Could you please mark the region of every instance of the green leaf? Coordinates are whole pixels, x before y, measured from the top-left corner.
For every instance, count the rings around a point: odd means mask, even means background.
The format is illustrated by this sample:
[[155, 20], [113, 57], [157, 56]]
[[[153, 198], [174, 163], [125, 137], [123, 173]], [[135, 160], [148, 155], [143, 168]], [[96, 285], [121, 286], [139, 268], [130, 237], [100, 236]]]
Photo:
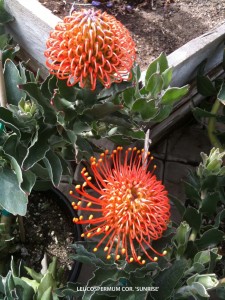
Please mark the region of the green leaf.
[[97, 104], [95, 105], [91, 108], [85, 109], [83, 112], [83, 114], [90, 117], [90, 118], [99, 120], [99, 119], [103, 118], [108, 115], [112, 113], [122, 109], [122, 105], [114, 105], [114, 104], [110, 102], [106, 102], [102, 104]]
[[34, 290], [27, 282], [22, 279], [24, 278], [14, 277], [13, 275], [13, 278], [19, 298], [17, 299], [30, 300], [28, 299], [33, 299], [34, 294]]
[[74, 102], [75, 102], [77, 95], [78, 91], [77, 89], [72, 87], [68, 87], [67, 82], [67, 80], [58, 80], [57, 83], [58, 89], [59, 87], [59, 92], [61, 96], [62, 97], [69, 101]]
[[14, 17], [9, 14], [5, 9], [4, 4], [4, 0], [0, 0], [0, 24], [4, 24], [10, 22], [14, 20]]
[[213, 228], [205, 232], [204, 233], [201, 237], [200, 239], [196, 240], [196, 244], [199, 249], [204, 249], [208, 247], [214, 247], [216, 246], [223, 240], [224, 234], [223, 232], [217, 229]]
[[221, 224], [222, 222], [225, 218], [225, 209], [224, 209], [218, 213], [215, 219], [214, 227], [218, 228]]
[[192, 207], [188, 207], [185, 212], [184, 217], [183, 215], [183, 220], [187, 222], [191, 228], [195, 230], [196, 232], [200, 232], [199, 231], [201, 227], [202, 222], [202, 218], [201, 213], [199, 213], [196, 209]]
[[161, 75], [156, 73], [149, 78], [149, 79], [146, 86], [145, 87], [146, 90], [150, 93], [153, 98], [156, 98], [159, 93], [161, 92], [163, 85], [163, 79]]
[[206, 76], [200, 75], [198, 75], [197, 78], [197, 89], [199, 93], [206, 97], [213, 96], [215, 96], [217, 93], [216, 89], [213, 84], [211, 80]]
[[171, 66], [170, 68], [166, 69], [161, 75], [163, 79], [163, 89], [167, 89], [168, 88], [170, 83], [172, 79], [173, 69]]
[[55, 130], [54, 128], [50, 129], [47, 128], [42, 131], [36, 132], [36, 134], [32, 141], [30, 146], [28, 149], [27, 154], [25, 157], [22, 165], [24, 170], [27, 170], [34, 166], [34, 164], [38, 162], [45, 157], [46, 154], [50, 147], [49, 144], [48, 140]]
[[164, 105], [166, 106], [162, 106], [160, 109], [158, 114], [154, 117], [152, 121], [156, 122], [160, 122], [167, 118], [170, 114], [171, 113], [173, 108], [172, 105]]
[[124, 81], [120, 83], [113, 83], [110, 88], [105, 88], [101, 90], [97, 97], [99, 100], [102, 99], [109, 98], [110, 98], [110, 96], [112, 101], [117, 95], [118, 94], [122, 92], [126, 89], [132, 86], [132, 82], [126, 82]]
[[104, 262], [104, 261], [97, 257], [96, 256], [95, 254], [89, 251], [81, 244], [77, 244], [79, 243], [71, 245], [71, 247], [75, 249], [76, 253], [71, 255], [71, 259], [72, 257], [73, 259], [83, 263], [86, 264], [93, 264], [101, 268], [107, 269], [112, 267], [112, 263], [109, 261]]
[[34, 280], [38, 282], [39, 283], [40, 283], [42, 279], [42, 278], [45, 276], [40, 273], [38, 273], [32, 269], [28, 267], [24, 266], [24, 267], [27, 272], [32, 278]]
[[[38, 288], [37, 295], [37, 299], [47, 300], [51, 300], [51, 298], [44, 298], [43, 297], [45, 294], [46, 296], [45, 292], [50, 289], [51, 291], [54, 288], [56, 288], [56, 283], [53, 278], [52, 274], [47, 272], [41, 280], [41, 281]], [[48, 292], [46, 297], [49, 295]]]
[[43, 158], [44, 163], [49, 173], [49, 177], [50, 177], [54, 186], [58, 186], [61, 180], [62, 174], [62, 167], [61, 162], [58, 156], [51, 150], [49, 150], [46, 154], [45, 158]]
[[77, 136], [76, 147], [76, 154], [75, 159], [76, 157], [76, 162], [78, 163], [82, 160], [84, 159], [89, 160], [91, 156], [95, 155], [94, 154], [93, 150], [90, 144], [87, 139], [84, 138], [80, 136]]
[[165, 54], [163, 53], [162, 52], [158, 58], [157, 58], [148, 66], [145, 77], [145, 86], [146, 86], [149, 79], [153, 74], [157, 72], [160, 73], [164, 72], [167, 68], [168, 70], [168, 62]]
[[189, 89], [189, 85], [187, 85], [180, 88], [176, 87], [174, 87], [167, 89], [163, 96], [162, 95], [161, 103], [165, 105], [172, 105], [176, 102], [178, 101], [188, 93]]
[[10, 40], [10, 36], [7, 34], [1, 34], [0, 37], [0, 49], [2, 50], [9, 44]]
[[25, 83], [25, 82], [22, 78], [16, 65], [9, 59], [7, 59], [4, 66], [4, 75], [6, 90], [7, 100], [8, 104], [11, 104], [18, 105], [19, 101], [26, 96], [25, 92], [19, 89], [18, 86]]
[[218, 252], [218, 248], [214, 248], [216, 249], [212, 249], [210, 252], [210, 256], [208, 270], [207, 269], [208, 273], [213, 273], [215, 269], [217, 262], [222, 259], [222, 255], [219, 255]]
[[162, 300], [172, 299], [172, 293], [173, 293], [176, 286], [180, 281], [183, 276], [185, 270], [187, 266], [187, 264], [186, 260], [183, 259], [179, 260], [175, 260], [171, 267], [163, 271], [156, 277], [154, 285], [159, 287], [158, 293], [154, 293], [154, 299], [157, 300]]
[[87, 132], [91, 130], [91, 126], [88, 123], [84, 122], [77, 120], [79, 121], [74, 122], [73, 125], [73, 130], [74, 134], [83, 134], [81, 133]]
[[225, 83], [223, 83], [218, 94], [217, 98], [224, 106], [225, 102]]
[[131, 108], [135, 99], [134, 93], [135, 95], [135, 89], [132, 87], [127, 89], [122, 93], [122, 98], [124, 102], [127, 107]]
[[[194, 263], [198, 262], [199, 263], [203, 264], [207, 264], [209, 263], [211, 258], [210, 253], [213, 252], [215, 254], [217, 254], [218, 250], [219, 249], [215, 248], [210, 250], [209, 249], [201, 251], [196, 254], [194, 258]], [[217, 256], [219, 256], [218, 254]]]
[[65, 287], [59, 288], [55, 290], [54, 291], [55, 294], [61, 297], [66, 296], [74, 296], [81, 297], [83, 294], [83, 290], [82, 292], [80, 288], [83, 286], [81, 284], [76, 282], [77, 283], [68, 282]]
[[49, 265], [48, 270], [48, 272], [52, 274], [53, 278], [56, 279], [57, 271], [57, 257], [52, 257], [52, 261]]
[[20, 215], [24, 216], [26, 214], [28, 199], [26, 194], [20, 189], [19, 185], [18, 180], [15, 174], [12, 170], [5, 168], [0, 171], [0, 204], [3, 208], [9, 212], [14, 215]]
[[157, 112], [157, 107], [156, 109], [154, 100], [147, 101], [145, 98], [138, 98], [134, 103], [132, 107], [132, 111], [140, 113], [143, 120], [145, 121], [149, 120], [155, 116]]
[[217, 209], [217, 204], [220, 200], [220, 197], [219, 192], [216, 192], [212, 193], [208, 193], [206, 197], [202, 200], [202, 205], [200, 209], [200, 211], [210, 216], [214, 215]]
[[41, 300], [52, 300], [52, 288], [50, 287], [46, 289], [42, 295], [40, 299]]
[[35, 280], [30, 279], [25, 277], [21, 277], [22, 280], [33, 289], [33, 290], [36, 294], [37, 288], [38, 290], [39, 283]]
[[197, 119], [201, 118], [205, 118], [216, 117], [216, 116], [217, 115], [213, 114], [212, 113], [198, 107], [197, 107], [192, 110], [192, 111], [194, 115]]
[[187, 196], [190, 200], [196, 202], [197, 200], [197, 202], [201, 201], [200, 193], [199, 192], [196, 187], [191, 184], [191, 183], [184, 181], [185, 187], [185, 192]]
[[29, 194], [30, 194], [36, 181], [36, 175], [32, 172], [29, 170], [27, 171], [23, 171], [22, 174], [23, 178], [23, 182], [21, 183], [21, 187], [23, 191]]

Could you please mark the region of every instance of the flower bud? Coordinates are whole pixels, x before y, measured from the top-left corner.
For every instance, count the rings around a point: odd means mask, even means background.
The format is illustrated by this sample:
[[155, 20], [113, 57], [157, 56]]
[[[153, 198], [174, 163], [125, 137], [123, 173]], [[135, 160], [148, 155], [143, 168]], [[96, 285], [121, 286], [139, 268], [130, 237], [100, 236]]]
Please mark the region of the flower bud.
[[217, 286], [219, 282], [217, 279], [215, 274], [206, 274], [204, 275], [198, 275], [195, 280], [196, 282], [200, 283], [207, 289], [211, 289]]

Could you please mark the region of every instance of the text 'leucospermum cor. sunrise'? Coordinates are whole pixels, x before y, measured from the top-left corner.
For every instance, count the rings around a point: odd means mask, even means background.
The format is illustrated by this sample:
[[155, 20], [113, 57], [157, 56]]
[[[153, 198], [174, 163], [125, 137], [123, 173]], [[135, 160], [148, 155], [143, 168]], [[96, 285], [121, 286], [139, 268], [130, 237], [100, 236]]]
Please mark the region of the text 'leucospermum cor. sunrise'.
[[[167, 192], [161, 182], [157, 180], [153, 172], [147, 170], [153, 158], [149, 153], [143, 160], [144, 150], [140, 151], [135, 148], [130, 148], [124, 152], [122, 147], [119, 147], [110, 154], [107, 149], [98, 160], [92, 156], [91, 161], [91, 167], [93, 175], [93, 180], [84, 167], [81, 173], [85, 181], [82, 185], [75, 186], [76, 193], [69, 192], [77, 201], [72, 203], [74, 209], [84, 212], [78, 218], [74, 218], [74, 223], [91, 225], [81, 236], [89, 238], [99, 235], [99, 241], [93, 250], [97, 251], [100, 246], [104, 247], [107, 259], [110, 259], [113, 253], [116, 260], [124, 258], [129, 262], [135, 261], [141, 264], [145, 263], [146, 259], [153, 261], [157, 261], [157, 256], [165, 255], [166, 251], [159, 253], [152, 247], [152, 241], [156, 240], [162, 237], [162, 233], [166, 230], [170, 217], [170, 206]], [[90, 192], [91, 188], [97, 196]]]
[[51, 32], [46, 44], [47, 48], [45, 55], [47, 58], [46, 64], [51, 74], [55, 74], [60, 79], [66, 79], [69, 87], [79, 82], [81, 88], [89, 88], [95, 91], [97, 79], [106, 87], [109, 88], [113, 82], [120, 82], [124, 80], [128, 80], [130, 77], [135, 58], [135, 45], [128, 30], [114, 17], [106, 13], [99, 10], [95, 11], [94, 9], [84, 10], [73, 12], [71, 16], [65, 17], [63, 21], [57, 24], [54, 30]]

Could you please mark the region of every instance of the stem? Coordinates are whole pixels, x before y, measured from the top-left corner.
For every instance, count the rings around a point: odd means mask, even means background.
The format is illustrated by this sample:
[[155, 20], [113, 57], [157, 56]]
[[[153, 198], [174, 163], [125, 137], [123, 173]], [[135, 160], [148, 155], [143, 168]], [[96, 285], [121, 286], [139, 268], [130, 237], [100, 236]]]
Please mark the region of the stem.
[[23, 221], [23, 217], [22, 216], [18, 216], [18, 223], [20, 236], [21, 242], [25, 243], [23, 242], [25, 242], [25, 230]]
[[0, 51], [0, 106], [5, 107], [6, 107], [7, 103], [7, 100], [5, 87], [3, 71], [2, 56], [2, 51]]
[[142, 158], [142, 163], [145, 168], [147, 166], [147, 162], [146, 157], [147, 159], [149, 146], [151, 144], [150, 135], [150, 129], [148, 129], [145, 134], [144, 147], [144, 152]]
[[11, 234], [11, 227], [13, 219], [13, 215], [9, 214], [11, 215], [2, 215], [1, 218], [1, 224], [2, 222], [5, 226], [5, 230], [7, 234]]
[[[210, 117], [208, 123], [208, 134], [211, 144], [217, 148], [219, 148], [222, 152], [222, 146], [215, 134], [216, 122], [216, 118], [214, 117]], [[219, 109], [221, 105], [220, 101], [217, 98], [212, 108], [211, 113], [216, 115], [217, 114]]]

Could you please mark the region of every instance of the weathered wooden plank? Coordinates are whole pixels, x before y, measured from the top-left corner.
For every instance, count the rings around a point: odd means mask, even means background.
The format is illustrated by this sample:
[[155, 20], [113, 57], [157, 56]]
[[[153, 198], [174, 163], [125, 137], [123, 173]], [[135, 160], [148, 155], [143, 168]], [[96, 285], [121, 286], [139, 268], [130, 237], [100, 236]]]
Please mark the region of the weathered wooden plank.
[[46, 8], [42, 5], [36, 0], [5, 0], [5, 7], [10, 14], [14, 16], [15, 20], [7, 25], [7, 29], [14, 39], [20, 46], [24, 51], [23, 55], [24, 59], [32, 58], [32, 63], [41, 68], [42, 74], [47, 74], [45, 66], [45, 60], [44, 54], [46, 41], [49, 35], [50, 30], [61, 20], [50, 12], [51, 11]]

